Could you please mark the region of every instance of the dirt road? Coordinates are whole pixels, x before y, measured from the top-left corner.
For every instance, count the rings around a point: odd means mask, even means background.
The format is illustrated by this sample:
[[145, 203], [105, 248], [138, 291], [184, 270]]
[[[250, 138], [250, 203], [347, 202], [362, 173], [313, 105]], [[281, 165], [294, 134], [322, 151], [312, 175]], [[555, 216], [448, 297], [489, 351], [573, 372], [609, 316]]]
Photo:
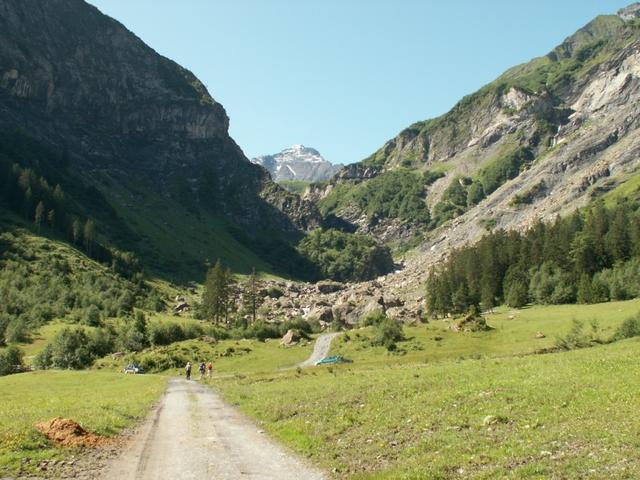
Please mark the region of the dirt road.
[[312, 366], [318, 361], [324, 358], [328, 355], [330, 348], [331, 343], [334, 337], [336, 337], [340, 333], [327, 333], [319, 336], [316, 340], [313, 351], [311, 355], [308, 359], [300, 363], [296, 366], [305, 367]]
[[272, 479], [289, 480], [300, 479], [319, 480], [325, 478], [321, 472], [309, 467], [271, 440], [251, 422], [209, 389], [194, 381], [172, 379], [158, 409], [149, 421], [144, 425], [123, 454], [108, 466], [102, 478], [119, 480], [206, 479]]

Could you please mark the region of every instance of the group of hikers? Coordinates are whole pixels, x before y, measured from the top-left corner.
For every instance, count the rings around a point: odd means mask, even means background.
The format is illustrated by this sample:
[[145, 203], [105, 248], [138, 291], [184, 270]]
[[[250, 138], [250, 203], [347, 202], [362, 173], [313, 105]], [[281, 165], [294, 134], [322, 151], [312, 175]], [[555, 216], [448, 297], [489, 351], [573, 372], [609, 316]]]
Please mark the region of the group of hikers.
[[[205, 361], [199, 363], [198, 370], [200, 374], [199, 380], [203, 379], [205, 375], [206, 370], [207, 377], [211, 377], [213, 368], [212, 362], [210, 360], [205, 366]], [[186, 367], [185, 365], [186, 380], [191, 380], [191, 374], [192, 366], [191, 362], [187, 362]]]

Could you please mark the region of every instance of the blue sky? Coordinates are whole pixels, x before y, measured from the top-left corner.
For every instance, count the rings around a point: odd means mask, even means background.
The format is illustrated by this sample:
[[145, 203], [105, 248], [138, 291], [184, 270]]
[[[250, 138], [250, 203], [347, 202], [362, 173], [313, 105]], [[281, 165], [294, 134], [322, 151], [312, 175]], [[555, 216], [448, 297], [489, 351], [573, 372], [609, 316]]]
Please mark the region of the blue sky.
[[547, 52], [598, 14], [614, 13], [629, 1], [599, 0], [486, 0], [437, 1], [433, 0], [151, 0], [89, 0], [103, 12], [117, 19], [157, 51], [194, 72], [207, 86], [213, 97], [224, 105], [230, 118], [230, 133], [248, 157], [274, 153], [297, 142], [317, 149], [332, 163], [351, 163], [365, 158], [411, 123], [440, 115], [452, 107], [456, 101], [494, 79], [506, 69]]

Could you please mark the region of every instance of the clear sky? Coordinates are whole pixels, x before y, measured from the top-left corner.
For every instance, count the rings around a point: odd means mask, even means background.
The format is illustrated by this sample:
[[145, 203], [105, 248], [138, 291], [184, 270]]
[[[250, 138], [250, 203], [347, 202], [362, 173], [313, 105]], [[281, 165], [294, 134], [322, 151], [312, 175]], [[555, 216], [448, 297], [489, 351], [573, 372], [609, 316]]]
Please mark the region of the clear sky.
[[123, 23], [154, 49], [192, 71], [208, 88], [213, 97], [225, 106], [230, 122], [230, 133], [248, 157], [275, 153], [295, 143], [317, 148], [332, 163], [350, 163], [365, 158], [411, 123], [441, 115], [463, 96], [473, 92], [510, 67], [544, 54], [598, 14], [612, 14], [632, 0], [459, 0], [455, 1], [403, 0], [89, 0], [102, 11]]

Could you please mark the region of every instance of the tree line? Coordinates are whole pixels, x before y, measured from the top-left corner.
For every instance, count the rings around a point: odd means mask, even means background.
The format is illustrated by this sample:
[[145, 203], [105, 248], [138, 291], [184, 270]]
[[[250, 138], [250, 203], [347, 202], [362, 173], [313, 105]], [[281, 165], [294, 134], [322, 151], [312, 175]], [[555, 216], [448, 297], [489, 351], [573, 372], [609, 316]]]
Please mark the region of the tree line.
[[488, 310], [503, 303], [513, 307], [520, 307], [531, 302], [540, 304], [591, 303], [640, 297], [640, 216], [638, 205], [628, 200], [621, 200], [608, 209], [601, 200], [564, 218], [557, 217], [552, 223], [537, 222], [525, 232], [499, 230], [486, 235], [473, 246], [465, 246], [451, 252], [446, 261], [430, 270], [426, 284], [427, 307], [432, 316], [464, 313], [473, 305]]
[[70, 201], [60, 184], [51, 184], [44, 176], [38, 175], [34, 169], [11, 162], [8, 157], [0, 154], [0, 203], [32, 224], [39, 233], [46, 228], [58, 234], [95, 260], [110, 265], [114, 271], [128, 278], [133, 278], [142, 271], [139, 260], [133, 253], [120, 251], [107, 244], [98, 234], [98, 226], [95, 220], [75, 213]]

